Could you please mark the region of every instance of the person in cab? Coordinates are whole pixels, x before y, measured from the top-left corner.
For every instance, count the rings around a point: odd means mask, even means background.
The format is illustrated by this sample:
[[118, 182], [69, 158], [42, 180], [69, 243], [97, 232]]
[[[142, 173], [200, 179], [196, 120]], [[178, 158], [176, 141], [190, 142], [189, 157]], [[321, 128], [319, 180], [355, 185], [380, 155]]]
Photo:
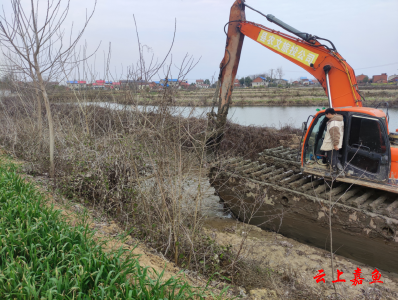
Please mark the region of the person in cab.
[[341, 171], [343, 171], [343, 168], [340, 162], [338, 157], [339, 151], [342, 147], [344, 130], [344, 120], [342, 115], [338, 115], [333, 108], [327, 108], [325, 111], [325, 115], [328, 119], [326, 132], [323, 143], [321, 147], [321, 151], [325, 151], [329, 165], [331, 166], [334, 172]]

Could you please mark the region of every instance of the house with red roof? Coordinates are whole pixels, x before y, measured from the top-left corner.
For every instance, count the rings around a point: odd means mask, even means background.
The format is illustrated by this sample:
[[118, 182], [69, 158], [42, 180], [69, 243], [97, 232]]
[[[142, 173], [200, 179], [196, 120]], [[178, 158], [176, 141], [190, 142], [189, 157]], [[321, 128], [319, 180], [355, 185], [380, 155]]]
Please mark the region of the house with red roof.
[[154, 82], [149, 82], [149, 84], [148, 84], [150, 89], [153, 89], [157, 87], [157, 84]]
[[105, 80], [97, 80], [93, 83], [92, 84], [92, 89], [96, 90], [97, 89], [105, 89]]
[[252, 85], [253, 87], [264, 86], [268, 86], [268, 82], [265, 80], [267, 79], [261, 76], [260, 76], [256, 78], [252, 81]]
[[196, 87], [201, 88], [208, 88], [208, 85], [206, 84], [204, 84], [204, 80], [200, 79], [198, 80], [196, 80]]
[[191, 85], [187, 82], [189, 81], [183, 80], [179, 82], [179, 88], [183, 88], [185, 89], [189, 87]]
[[87, 82], [85, 81], [78, 81], [78, 85], [80, 89], [85, 89], [87, 85]]
[[386, 83], [388, 82], [387, 78], [387, 74], [385, 73], [380, 74], [382, 75], [374, 75], [372, 78], [372, 83]]
[[196, 87], [201, 88], [209, 88], [210, 86], [209, 84], [205, 84], [204, 81], [205, 80], [200, 79], [198, 80], [196, 80]]
[[356, 75], [356, 79], [358, 83], [364, 82], [363, 80], [366, 78], [370, 79], [369, 78], [367, 75], [362, 74], [357, 76]]
[[299, 83], [302, 85], [309, 85], [310, 83], [308, 78], [306, 77], [300, 77], [299, 79]]

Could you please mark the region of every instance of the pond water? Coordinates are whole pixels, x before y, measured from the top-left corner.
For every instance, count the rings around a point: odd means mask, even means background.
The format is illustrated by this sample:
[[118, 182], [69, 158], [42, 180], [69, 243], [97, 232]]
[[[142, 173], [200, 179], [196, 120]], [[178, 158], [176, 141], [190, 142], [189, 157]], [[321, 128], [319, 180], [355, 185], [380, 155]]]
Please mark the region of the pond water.
[[[270, 126], [278, 128], [287, 124], [297, 128], [301, 127], [302, 122], [306, 121], [309, 115], [314, 115], [320, 107], [315, 106], [303, 107], [280, 107], [258, 106], [253, 107], [232, 107], [229, 112], [228, 116], [231, 121], [238, 124], [247, 126], [251, 125], [260, 126]], [[185, 117], [192, 116], [199, 116], [204, 115], [212, 109], [209, 107], [173, 107], [173, 113], [177, 115], [180, 114]], [[398, 127], [398, 108], [389, 108], [389, 114], [390, 118], [389, 123], [390, 132], [394, 132]], [[104, 107], [109, 107], [115, 109], [122, 109], [127, 106], [111, 103], [92, 103]], [[153, 106], [138, 106], [137, 108], [142, 111], [146, 110], [151, 111], [157, 108]], [[385, 112], [387, 111], [383, 108]]]

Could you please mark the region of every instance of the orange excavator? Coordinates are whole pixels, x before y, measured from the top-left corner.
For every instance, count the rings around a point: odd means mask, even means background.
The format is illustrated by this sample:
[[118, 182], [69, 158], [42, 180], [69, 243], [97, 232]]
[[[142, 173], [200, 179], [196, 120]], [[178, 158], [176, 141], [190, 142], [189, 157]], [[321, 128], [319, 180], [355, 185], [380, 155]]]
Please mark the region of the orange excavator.
[[[230, 19], [226, 26], [228, 26], [225, 54], [220, 66], [219, 87], [219, 101], [217, 118], [220, 124], [225, 124], [241, 53], [244, 37], [247, 36], [266, 48], [285, 58], [310, 73], [317, 79], [324, 89], [329, 101], [329, 106], [344, 118], [344, 135], [343, 146], [339, 153], [339, 158], [345, 171], [336, 178], [339, 181], [390, 192], [398, 193], [398, 133], [389, 133], [388, 122], [388, 113], [376, 108], [363, 107], [363, 98], [359, 92], [354, 71], [351, 67], [339, 53], [331, 41], [320, 37], [299, 31], [270, 14], [266, 15], [249, 6], [242, 0], [236, 0], [231, 8]], [[326, 178], [332, 176], [327, 167], [320, 162], [322, 155], [320, 148], [324, 137], [327, 120], [324, 110], [317, 112], [308, 126], [308, 121], [303, 123], [303, 137], [301, 147], [301, 169], [302, 173]], [[289, 35], [246, 20], [245, 15], [245, 7], [261, 14], [269, 21], [281, 27], [297, 37]]]

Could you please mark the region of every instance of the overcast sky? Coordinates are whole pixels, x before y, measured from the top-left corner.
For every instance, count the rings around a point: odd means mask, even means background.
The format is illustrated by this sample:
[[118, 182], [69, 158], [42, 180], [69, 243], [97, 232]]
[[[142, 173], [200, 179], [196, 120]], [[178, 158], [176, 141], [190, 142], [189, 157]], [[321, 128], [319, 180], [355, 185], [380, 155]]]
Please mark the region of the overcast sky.
[[[190, 83], [196, 79], [210, 79], [214, 74], [218, 75], [218, 68], [224, 53], [226, 37], [222, 29], [229, 18], [229, 12], [234, 0], [98, 0], [95, 13], [83, 37], [93, 49], [101, 41], [101, 46], [96, 58], [96, 67], [102, 74], [104, 50], [106, 52], [110, 41], [112, 45], [111, 69], [120, 79], [122, 66], [130, 65], [138, 60], [137, 45], [133, 16], [135, 15], [142, 45], [148, 45], [159, 59], [163, 58], [171, 44], [174, 28], [174, 21], [177, 20], [176, 40], [172, 52], [174, 62], [179, 65], [186, 53], [201, 61], [187, 77]], [[364, 74], [370, 76], [383, 73], [398, 74], [398, 0], [336, 0], [332, 1], [308, 0], [280, 0], [276, 1], [260, 0], [248, 0], [246, 3], [266, 14], [272, 14], [299, 30], [332, 40], [339, 52], [354, 69], [357, 75]], [[282, 66], [285, 73], [284, 79], [295, 79], [301, 76], [313, 77], [305, 71], [246, 37], [244, 43], [238, 73], [239, 77], [261, 73]], [[74, 21], [77, 27], [84, 18], [85, 8], [93, 8], [94, 0], [71, 0], [71, 9], [69, 19]], [[273, 29], [283, 30], [253, 11], [246, 9], [246, 20], [262, 24]], [[9, 0], [3, 0], [7, 12]], [[173, 76], [178, 73], [174, 69]]]

